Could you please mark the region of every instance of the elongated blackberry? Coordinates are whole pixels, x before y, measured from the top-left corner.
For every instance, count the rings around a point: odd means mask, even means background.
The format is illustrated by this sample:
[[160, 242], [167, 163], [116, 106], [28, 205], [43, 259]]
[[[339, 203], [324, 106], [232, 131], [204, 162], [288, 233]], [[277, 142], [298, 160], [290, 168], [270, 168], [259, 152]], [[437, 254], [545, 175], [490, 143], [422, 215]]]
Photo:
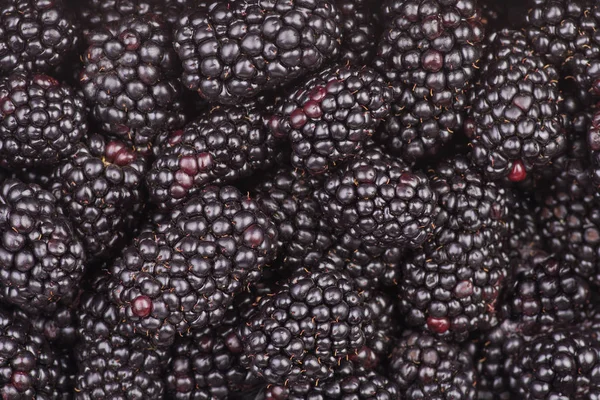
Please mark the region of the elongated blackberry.
[[86, 134], [88, 129], [84, 99], [77, 94], [68, 86], [47, 75], [37, 74], [14, 73], [0, 78], [0, 119], [2, 123], [0, 127], [0, 163], [3, 167], [12, 168], [48, 166], [56, 164], [61, 160], [74, 154], [78, 144]]
[[15, 71], [53, 72], [75, 51], [80, 39], [80, 35], [75, 19], [69, 12], [69, 7], [61, 0], [5, 0], [0, 6], [0, 72], [6, 74]]
[[161, 208], [171, 208], [183, 202], [209, 184], [219, 184], [233, 182], [250, 175], [256, 171], [271, 166], [275, 160], [276, 147], [275, 138], [264, 126], [260, 110], [254, 104], [247, 106], [221, 106], [215, 107], [202, 117], [186, 125], [183, 130], [174, 132], [162, 146], [147, 176], [147, 183], [152, 201]]
[[339, 10], [343, 20], [342, 28], [343, 36], [341, 54], [340, 59], [344, 62], [348, 62], [358, 66], [369, 64], [375, 54], [375, 46], [373, 46], [377, 39], [379, 33], [378, 24], [379, 1], [351, 0], [335, 0], [336, 5]]
[[470, 139], [472, 148], [471, 157], [473, 161], [489, 178], [496, 179], [506, 178], [513, 182], [523, 181], [533, 170], [544, 168], [562, 153], [566, 151], [567, 146], [566, 133], [562, 118], [559, 114], [559, 103], [558, 72], [553, 66], [547, 65], [534, 52], [527, 42], [524, 34], [518, 31], [503, 30], [491, 36], [487, 57], [483, 60], [481, 76], [470, 96], [471, 107], [465, 125], [465, 132]]
[[57, 201], [50, 193], [33, 184], [25, 184], [15, 179], [8, 179], [0, 184], [0, 231], [2, 235], [0, 246], [0, 292], [3, 301], [16, 305], [31, 314], [38, 314], [42, 312], [53, 312], [60, 302], [67, 304], [72, 301], [83, 275], [86, 258], [83, 245], [67, 218], [58, 206]]
[[254, 0], [222, 2], [213, 0], [207, 7], [198, 7], [183, 14], [175, 24], [174, 46], [183, 66], [182, 82], [188, 89], [197, 91], [200, 96], [211, 102], [226, 104], [236, 104], [242, 99], [254, 97], [261, 91], [276, 88], [303, 76], [309, 72], [317, 70], [339, 55], [342, 29], [340, 14], [332, 1], [326, 0], [295, 1], [277, 0], [265, 2]]
[[110, 271], [116, 284], [111, 293], [111, 300], [122, 309], [126, 320], [131, 323], [139, 334], [150, 337], [157, 346], [170, 346], [177, 334], [186, 334], [192, 329], [199, 329], [220, 324], [228, 307], [232, 304], [233, 296], [261, 277], [262, 269], [276, 257], [277, 245], [277, 231], [271, 220], [260, 211], [257, 203], [231, 186], [218, 187], [209, 186], [170, 213], [167, 219], [151, 230], [142, 232], [112, 265]]
[[428, 0], [388, 0], [384, 8], [385, 29], [378, 46], [378, 52], [374, 62], [375, 67], [393, 85], [395, 96], [392, 112], [382, 126], [379, 139], [389, 151], [401, 156], [409, 162], [438, 152], [441, 146], [449, 142], [455, 132], [461, 129], [467, 104], [467, 92], [471, 87], [477, 64], [482, 56], [482, 43], [484, 36], [480, 17], [475, 0], [452, 0], [448, 1]]
[[82, 58], [84, 68], [80, 75], [81, 86], [91, 110], [91, 116], [105, 132], [130, 142], [141, 151], [147, 151], [156, 136], [162, 131], [177, 129], [184, 124], [183, 106], [180, 99], [181, 91], [177, 79], [176, 56], [171, 46], [171, 36], [168, 28], [158, 16], [149, 16], [132, 16], [92, 30], [86, 37], [89, 46]]

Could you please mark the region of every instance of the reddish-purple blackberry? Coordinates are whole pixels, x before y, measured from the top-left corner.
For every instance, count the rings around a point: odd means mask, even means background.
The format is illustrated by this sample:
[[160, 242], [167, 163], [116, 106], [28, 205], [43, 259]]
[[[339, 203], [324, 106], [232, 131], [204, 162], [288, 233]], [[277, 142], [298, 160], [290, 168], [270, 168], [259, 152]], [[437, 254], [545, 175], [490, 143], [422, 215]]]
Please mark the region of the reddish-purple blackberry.
[[199, 7], [183, 14], [175, 24], [174, 47], [183, 65], [182, 83], [189, 89], [197, 91], [200, 96], [211, 102], [226, 104], [236, 104], [242, 99], [255, 97], [260, 91], [277, 88], [321, 67], [339, 55], [341, 36], [341, 20], [339, 12], [331, 0], [290, 1], [286, 0], [260, 1], [221, 1], [217, 0], [205, 7]]
[[9, 179], [0, 184], [0, 232], [2, 232], [0, 244], [0, 294], [3, 301], [16, 305], [31, 314], [38, 314], [44, 312], [52, 312], [60, 302], [65, 303], [72, 301], [83, 275], [86, 258], [83, 245], [71, 225], [58, 206], [56, 200], [50, 193], [33, 184], [25, 184], [17, 180]]
[[271, 166], [275, 159], [276, 145], [274, 136], [264, 127], [261, 113], [255, 105], [247, 106], [221, 106], [215, 107], [202, 117], [186, 125], [183, 130], [174, 132], [162, 146], [147, 176], [147, 183], [152, 201], [162, 209], [168, 209], [180, 204], [209, 184], [220, 184], [234, 181], [251, 175], [254, 171]]
[[141, 151], [147, 151], [154, 139], [160, 132], [179, 128], [184, 124], [183, 106], [180, 100], [180, 85], [177, 80], [176, 56], [171, 46], [171, 36], [168, 28], [162, 20], [155, 15], [141, 17], [129, 17], [91, 31], [86, 38], [89, 46], [82, 58], [84, 67], [80, 75], [81, 87], [91, 108], [91, 115], [104, 131], [132, 143]]
[[11, 168], [46, 166], [57, 164], [60, 160], [69, 157], [76, 151], [77, 145], [86, 134], [88, 129], [84, 99], [68, 86], [47, 75], [35, 74], [14, 73], [0, 78], [0, 145], [0, 166]]
[[75, 19], [68, 11], [69, 7], [61, 0], [4, 0], [0, 6], [0, 72], [5, 74], [15, 71], [51, 72], [57, 69], [75, 50], [80, 38]]
[[437, 152], [441, 146], [449, 142], [453, 134], [462, 128], [465, 109], [467, 105], [467, 92], [471, 86], [478, 62], [482, 55], [482, 42], [484, 35], [479, 14], [475, 0], [389, 0], [384, 8], [386, 27], [379, 44], [374, 65], [394, 87], [395, 99], [391, 114], [382, 126], [379, 140], [386, 145], [388, 150], [402, 156], [407, 161], [412, 161]]
[[89, 256], [96, 258], [111, 258], [129, 238], [139, 219], [144, 205], [142, 201], [144, 193], [142, 185], [147, 166], [145, 158], [135, 152], [120, 141], [106, 139], [99, 135], [93, 135], [82, 145], [71, 159], [60, 164], [54, 171], [51, 178], [51, 190], [71, 220], [76, 231], [83, 240]]
[[470, 139], [472, 148], [471, 157], [473, 161], [489, 178], [496, 179], [506, 178], [513, 182], [523, 181], [532, 170], [544, 168], [562, 153], [566, 151], [567, 145], [566, 131], [559, 113], [559, 103], [558, 72], [554, 67], [545, 64], [529, 46], [523, 33], [517, 31], [503, 30], [492, 35], [480, 78], [470, 96], [470, 109], [465, 125], [465, 132]]
[[373, 44], [377, 42], [377, 35], [379, 34], [378, 23], [379, 1], [353, 0], [335, 0], [336, 6], [340, 11], [343, 21], [342, 29], [343, 37], [340, 61], [350, 63], [359, 66], [369, 64], [375, 53], [375, 47]]
[[431, 188], [429, 179], [421, 172], [413, 172], [399, 160], [386, 155], [376, 148], [369, 148], [344, 166], [327, 176], [323, 187], [316, 194], [328, 223], [339, 233], [356, 239], [366, 246], [379, 248], [384, 250], [390, 247], [420, 247], [431, 235], [434, 228], [434, 220], [436, 215], [437, 195]]
[[121, 257], [109, 268], [113, 278], [117, 283], [111, 293], [111, 299], [123, 310], [126, 320], [130, 321], [140, 334], [149, 336], [159, 346], [171, 345], [177, 333], [184, 334], [192, 330], [220, 324], [228, 307], [232, 304], [233, 296], [261, 278], [262, 268], [275, 259], [277, 247], [277, 231], [271, 220], [260, 211], [257, 203], [231, 186], [218, 187], [209, 186], [171, 212], [167, 219], [151, 230], [143, 232], [123, 251]]

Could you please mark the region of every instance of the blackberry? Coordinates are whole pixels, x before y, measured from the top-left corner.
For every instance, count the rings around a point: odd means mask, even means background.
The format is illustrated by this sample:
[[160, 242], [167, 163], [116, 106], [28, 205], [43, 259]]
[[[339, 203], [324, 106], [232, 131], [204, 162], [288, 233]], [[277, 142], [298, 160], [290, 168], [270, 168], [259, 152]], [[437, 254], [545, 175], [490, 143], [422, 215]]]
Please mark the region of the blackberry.
[[472, 148], [471, 157], [474, 163], [491, 179], [500, 179], [505, 178], [513, 182], [523, 181], [531, 171], [544, 168], [567, 149], [566, 132], [562, 118], [559, 114], [559, 103], [558, 72], [553, 66], [545, 64], [528, 45], [524, 34], [518, 31], [503, 30], [491, 36], [488, 53], [483, 63], [482, 74], [470, 96], [471, 107], [465, 125], [465, 132], [470, 139]]
[[174, 207], [200, 191], [206, 185], [232, 182], [251, 175], [254, 171], [267, 168], [274, 162], [276, 149], [275, 139], [263, 125], [262, 115], [255, 105], [246, 106], [221, 106], [212, 108], [209, 113], [198, 119], [187, 124], [183, 130], [174, 132], [162, 146], [147, 176], [147, 183], [152, 201], [162, 209]]
[[398, 323], [397, 308], [396, 303], [392, 297], [381, 291], [371, 290], [362, 293], [366, 305], [370, 310], [374, 331], [372, 336], [367, 338], [366, 347], [350, 358], [357, 364], [362, 365], [369, 369], [382, 364], [389, 358], [395, 340], [399, 335], [402, 329], [402, 324]]
[[75, 19], [68, 11], [68, 6], [61, 0], [5, 0], [0, 7], [0, 72], [6, 74], [16, 71], [51, 72], [57, 69], [74, 52], [80, 41], [80, 36]]
[[182, 82], [188, 89], [197, 91], [200, 96], [210, 102], [226, 104], [236, 104], [243, 99], [255, 97], [259, 92], [279, 87], [320, 68], [339, 55], [342, 28], [340, 14], [333, 2], [326, 0], [314, 0], [298, 2], [279, 0], [264, 2], [253, 0], [228, 2], [213, 1], [206, 7], [198, 7], [183, 14], [175, 24], [174, 46], [183, 66]]
[[388, 21], [378, 47], [374, 65], [393, 86], [395, 97], [392, 112], [382, 126], [378, 139], [392, 152], [410, 162], [438, 152], [441, 146], [449, 142], [454, 133], [462, 128], [467, 101], [467, 92], [471, 87], [477, 64], [482, 56], [484, 32], [475, 0], [452, 0], [448, 1], [430, 0], [387, 0], [384, 9], [384, 17]]
[[228, 307], [232, 304], [233, 296], [261, 277], [263, 267], [275, 259], [277, 247], [277, 232], [271, 220], [260, 211], [257, 203], [231, 186], [218, 187], [209, 186], [171, 212], [166, 220], [153, 229], [142, 232], [112, 265], [110, 271], [116, 283], [110, 298], [123, 310], [124, 318], [132, 324], [139, 333], [150, 337], [156, 345], [163, 347], [171, 345], [176, 334], [184, 334], [191, 330], [220, 324]]
[[594, 184], [599, 185], [600, 183], [600, 107], [593, 112], [590, 118], [586, 136], [588, 148], [591, 156], [590, 167], [592, 180]]
[[336, 0], [335, 2], [337, 7], [340, 11], [343, 21], [342, 29], [343, 35], [341, 54], [340, 58], [342, 62], [348, 62], [355, 65], [362, 65], [369, 64], [374, 56], [375, 50], [373, 43], [376, 43], [379, 33], [377, 28], [378, 22], [378, 1], [352, 0]]
[[512, 198], [509, 203], [510, 207], [509, 214], [505, 220], [505, 229], [508, 235], [506, 242], [506, 246], [510, 259], [519, 261], [521, 258], [521, 252], [526, 249], [543, 248], [543, 242], [537, 224], [534, 208], [535, 202], [530, 198], [513, 193]]
[[439, 340], [425, 333], [419, 333], [408, 330], [403, 333], [391, 354], [389, 369], [392, 381], [396, 382], [404, 394], [403, 399], [412, 400], [427, 398], [464, 399], [475, 400], [477, 392], [476, 386], [477, 380], [475, 367], [469, 353], [457, 345]]
[[86, 257], [82, 243], [68, 220], [62, 213], [51, 193], [34, 184], [25, 184], [15, 179], [8, 179], [0, 184], [0, 231], [2, 235], [0, 250], [0, 293], [3, 301], [16, 305], [30, 314], [54, 311], [60, 303], [67, 304], [73, 301], [79, 284], [83, 276]]
[[147, 151], [156, 136], [162, 131], [177, 129], [184, 124], [183, 106], [180, 100], [181, 90], [177, 79], [176, 56], [171, 46], [171, 38], [168, 28], [162, 20], [155, 15], [142, 17], [132, 16], [91, 31], [86, 38], [89, 46], [82, 57], [84, 68], [80, 75], [81, 88], [91, 108], [91, 116], [106, 133], [116, 136], [131, 143], [141, 151]]
[[44, 167], [57, 164], [60, 160], [73, 155], [78, 144], [86, 134], [88, 129], [84, 99], [68, 86], [47, 75], [37, 74], [14, 73], [0, 78], [0, 143], [0, 165], [7, 168]]
[[386, 155], [376, 148], [369, 148], [344, 166], [326, 177], [324, 185], [316, 194], [328, 223], [341, 234], [357, 239], [365, 246], [385, 249], [391, 247], [420, 247], [433, 233], [437, 199], [437, 194], [431, 189], [429, 179], [421, 172], [413, 172], [400, 161]]

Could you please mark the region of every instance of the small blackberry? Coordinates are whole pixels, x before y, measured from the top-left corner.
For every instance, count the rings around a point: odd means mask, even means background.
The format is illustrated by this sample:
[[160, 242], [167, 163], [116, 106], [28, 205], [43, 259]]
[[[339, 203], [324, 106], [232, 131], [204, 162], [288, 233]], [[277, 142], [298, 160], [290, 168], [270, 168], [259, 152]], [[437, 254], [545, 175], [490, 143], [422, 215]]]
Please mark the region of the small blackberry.
[[14, 73], [0, 78], [0, 146], [0, 165], [7, 168], [40, 167], [55, 165], [61, 160], [74, 154], [78, 144], [86, 134], [88, 129], [84, 99], [68, 86], [47, 75], [35, 74]]
[[255, 97], [260, 91], [277, 88], [320, 68], [340, 54], [341, 28], [340, 14], [333, 2], [326, 0], [295, 1], [277, 0], [265, 2], [256, 0], [227, 2], [213, 1], [206, 7], [198, 7], [183, 14], [175, 24], [174, 47], [183, 65], [182, 83], [189, 89], [197, 91], [200, 96], [211, 102], [226, 104], [236, 104], [243, 99]]
[[202, 117], [187, 124], [183, 130], [174, 132], [162, 146], [147, 176], [147, 183], [152, 201], [162, 209], [174, 207], [200, 191], [206, 184], [219, 184], [237, 181], [238, 179], [250, 176], [254, 171], [271, 166], [275, 159], [276, 147], [275, 139], [264, 126], [261, 113], [255, 105], [246, 106], [221, 106], [215, 107]]
[[142, 17], [132, 16], [92, 30], [86, 37], [89, 46], [82, 58], [84, 67], [80, 75], [81, 87], [91, 108], [91, 116], [105, 132], [130, 142], [140, 151], [147, 151], [156, 136], [162, 131], [177, 129], [184, 124], [183, 106], [180, 100], [180, 86], [177, 80], [176, 56], [171, 46], [171, 38], [168, 27], [155, 15]]
[[379, 1], [353, 0], [335, 0], [336, 5], [339, 10], [343, 20], [342, 30], [343, 36], [340, 61], [350, 63], [359, 66], [369, 64], [374, 56], [375, 50], [374, 42], [376, 43], [379, 32], [377, 28], [378, 22]]

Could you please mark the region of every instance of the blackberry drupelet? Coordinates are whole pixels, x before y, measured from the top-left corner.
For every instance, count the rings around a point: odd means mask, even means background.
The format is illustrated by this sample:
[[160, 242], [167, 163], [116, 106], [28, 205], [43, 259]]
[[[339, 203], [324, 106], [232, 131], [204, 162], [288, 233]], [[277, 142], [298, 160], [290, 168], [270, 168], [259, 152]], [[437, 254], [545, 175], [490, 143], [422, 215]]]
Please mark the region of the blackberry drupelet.
[[157, 16], [151, 15], [141, 17], [131, 16], [91, 31], [86, 38], [89, 46], [82, 58], [84, 68], [80, 75], [80, 81], [83, 92], [91, 108], [91, 116], [105, 132], [131, 143], [140, 151], [144, 152], [149, 150], [155, 137], [163, 131], [180, 128], [184, 123], [183, 105], [180, 98], [181, 94], [180, 85], [177, 79], [176, 56], [171, 46], [171, 37], [168, 26]]
[[81, 39], [75, 19], [69, 12], [69, 6], [61, 0], [4, 0], [0, 6], [0, 72], [6, 74], [16, 71], [53, 72], [62, 65], [75, 50]]
[[341, 54], [340, 58], [342, 62], [347, 62], [359, 66], [365, 65], [370, 63], [375, 54], [375, 46], [372, 45], [377, 42], [379, 32], [378, 23], [379, 1], [353, 0], [335, 0], [336, 5], [339, 10], [343, 20], [342, 30], [343, 36]]
[[[339, 169], [326, 176], [324, 187], [316, 193], [328, 223], [341, 234], [355, 239], [364, 245], [384, 250], [390, 247], [406, 247], [415, 248], [421, 246], [431, 235], [434, 229], [434, 222], [438, 197], [430, 186], [430, 181], [423, 173], [413, 172], [400, 161], [383, 153], [377, 148], [368, 148], [357, 157]], [[353, 240], [341, 239], [348, 243]]]
[[465, 124], [465, 132], [470, 139], [472, 148], [471, 157], [474, 163], [491, 179], [507, 179], [513, 182], [521, 182], [533, 171], [545, 168], [567, 148], [567, 135], [559, 109], [560, 98], [558, 84], [559, 75], [555, 68], [544, 63], [529, 46], [523, 33], [517, 31], [503, 30], [492, 35], [479, 79], [470, 95], [470, 109]]
[[403, 399], [412, 400], [431, 398], [465, 400], [475, 400], [477, 392], [476, 386], [477, 376], [471, 357], [466, 350], [462, 349], [457, 345], [438, 340], [426, 333], [420, 333], [407, 330], [401, 336], [391, 355], [389, 369], [392, 381], [398, 384], [402, 393], [404, 393]]
[[274, 136], [264, 127], [261, 112], [255, 104], [244, 106], [220, 106], [212, 108], [209, 112], [195, 121], [188, 123], [182, 131], [175, 131], [162, 146], [147, 176], [147, 183], [152, 201], [162, 209], [169, 209], [185, 201], [209, 184], [220, 184], [232, 182], [251, 175], [257, 170], [265, 169], [274, 163], [277, 149]]
[[76, 152], [77, 145], [86, 135], [88, 129], [84, 99], [68, 86], [47, 75], [37, 74], [14, 73], [0, 78], [0, 146], [1, 166], [11, 169], [52, 166]]
[[482, 56], [482, 43], [484, 36], [480, 15], [475, 0], [387, 0], [384, 9], [384, 17], [388, 21], [378, 47], [378, 52], [374, 62], [375, 67], [394, 87], [395, 99], [391, 114], [382, 125], [379, 139], [389, 150], [410, 162], [438, 152], [441, 146], [449, 142], [454, 133], [462, 128], [467, 101], [467, 92], [471, 87], [477, 64]]
[[342, 30], [340, 14], [332, 1], [326, 0], [295, 1], [281, 0], [267, 1], [212, 1], [207, 7], [198, 7], [183, 14], [175, 24], [174, 46], [183, 66], [182, 82], [188, 89], [197, 91], [199, 95], [210, 102], [226, 104], [236, 104], [241, 100], [254, 97], [261, 91], [277, 88], [320, 68], [339, 55]]
[[79, 283], [83, 276], [86, 258], [83, 245], [70, 223], [57, 204], [57, 200], [47, 191], [34, 184], [25, 184], [15, 179], [8, 179], [0, 184], [0, 231], [2, 235], [0, 243], [0, 296], [4, 302], [16, 305], [31, 315], [46, 312], [53, 312], [61, 303], [66, 304], [72, 302], [77, 293]]
[[275, 259], [277, 248], [277, 231], [272, 221], [260, 211], [257, 203], [231, 186], [217, 187], [211, 186], [205, 188], [195, 196], [172, 211], [164, 221], [151, 230], [144, 231], [123, 251], [121, 256], [109, 269], [116, 283], [111, 293], [111, 300], [122, 309], [125, 319], [131, 323], [139, 334], [149, 337], [157, 345], [162, 347], [171, 345], [177, 334], [184, 335], [193, 329], [215, 326], [220, 324], [228, 307], [232, 304], [233, 296], [243, 291], [248, 285], [258, 281], [265, 266]]

